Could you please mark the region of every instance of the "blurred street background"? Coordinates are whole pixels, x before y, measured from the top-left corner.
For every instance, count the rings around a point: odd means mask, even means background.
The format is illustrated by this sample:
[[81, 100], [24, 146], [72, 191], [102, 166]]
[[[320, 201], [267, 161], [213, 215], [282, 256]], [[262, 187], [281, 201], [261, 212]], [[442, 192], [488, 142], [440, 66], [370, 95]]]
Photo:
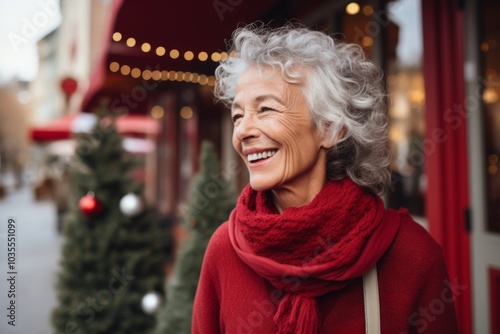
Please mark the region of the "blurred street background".
[[[9, 196], [0, 201], [0, 217], [3, 223], [0, 229], [1, 237], [2, 256], [5, 252], [6, 231], [5, 226], [8, 218], [14, 218], [18, 226], [17, 234], [18, 238], [18, 251], [17, 255], [18, 263], [18, 313], [19, 320], [15, 328], [9, 327], [5, 321], [0, 322], [0, 333], [51, 333], [50, 316], [51, 309], [55, 308], [56, 302], [55, 285], [62, 238], [55, 228], [54, 223], [57, 215], [55, 206], [52, 201], [36, 201], [33, 195], [32, 188], [34, 180], [32, 172], [26, 171], [23, 175], [24, 185], [19, 188], [15, 188], [15, 180], [12, 174], [4, 176], [4, 185], [9, 191]], [[1, 285], [3, 297], [6, 295], [5, 270], [3, 270]], [[2, 269], [6, 268], [6, 260], [1, 259]]]
[[[232, 124], [225, 106], [213, 101], [214, 71], [220, 61], [235, 56], [225, 48], [234, 28], [259, 20], [277, 27], [291, 20], [328, 33], [342, 41], [359, 44], [366, 56], [384, 70], [392, 161], [393, 189], [383, 196], [388, 208], [406, 207], [443, 247], [453, 282], [468, 287], [455, 301], [463, 333], [500, 333], [500, 33], [500, 2], [491, 0], [375, 0], [353, 1], [324, 0], [304, 1], [201, 0], [178, 2], [147, 0], [0, 0], [0, 310], [0, 333], [77, 333], [82, 326], [96, 326], [88, 332], [125, 332], [109, 323], [129, 321], [125, 328], [147, 328], [163, 334], [172, 323], [189, 323], [189, 310], [175, 319], [173, 310], [189, 309], [189, 305], [166, 304], [169, 292], [190, 290], [181, 283], [197, 284], [176, 274], [185, 263], [193, 273], [198, 273], [205, 245], [214, 229], [224, 221], [240, 190], [249, 182], [245, 167], [231, 147]], [[9, 219], [15, 220], [16, 300], [16, 326], [9, 324], [9, 246]], [[118, 277], [127, 277], [126, 270], [138, 272], [123, 296], [108, 286]], [[113, 313], [121, 301], [129, 312]], [[112, 115], [117, 133], [105, 126]], [[215, 185], [217, 196], [212, 198], [204, 192]], [[214, 222], [209, 227], [199, 223], [206, 220]], [[195, 260], [183, 257], [191, 251]]]

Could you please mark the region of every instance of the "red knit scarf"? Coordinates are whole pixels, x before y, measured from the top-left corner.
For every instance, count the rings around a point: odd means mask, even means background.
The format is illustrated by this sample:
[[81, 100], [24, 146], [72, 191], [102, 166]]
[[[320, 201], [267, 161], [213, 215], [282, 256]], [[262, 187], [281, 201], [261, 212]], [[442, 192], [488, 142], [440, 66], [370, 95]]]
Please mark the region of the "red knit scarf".
[[349, 179], [328, 182], [318, 195], [307, 206], [287, 208], [281, 215], [276, 211], [269, 195], [264, 192], [256, 192], [249, 185], [244, 189], [229, 220], [229, 231], [231, 243], [240, 258], [261, 276], [271, 282], [274, 287], [281, 290], [285, 293], [279, 304], [274, 320], [278, 328], [278, 334], [309, 334], [318, 333], [319, 328], [318, 313], [316, 298], [332, 291], [341, 289], [354, 278], [363, 276], [370, 268], [374, 266], [390, 245], [398, 230], [400, 218], [395, 211], [385, 209], [382, 201], [378, 196], [368, 193]]

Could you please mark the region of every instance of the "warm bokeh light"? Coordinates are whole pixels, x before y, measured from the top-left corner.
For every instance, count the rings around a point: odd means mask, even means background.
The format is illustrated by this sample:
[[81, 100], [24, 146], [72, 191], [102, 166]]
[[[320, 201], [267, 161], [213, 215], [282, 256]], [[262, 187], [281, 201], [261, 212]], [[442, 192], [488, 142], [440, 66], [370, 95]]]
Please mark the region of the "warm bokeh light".
[[393, 142], [397, 142], [401, 141], [405, 139], [405, 135], [399, 128], [395, 127], [391, 127], [389, 131], [389, 137]]
[[193, 116], [193, 112], [192, 108], [188, 106], [184, 106], [180, 111], [180, 116], [185, 119], [189, 119]]
[[158, 119], [162, 118], [164, 115], [164, 111], [163, 107], [157, 105], [153, 107], [152, 108], [150, 113], [153, 118]]
[[143, 43], [141, 46], [141, 50], [144, 52], [149, 52], [151, 49], [151, 45], [148, 43]]
[[368, 16], [372, 15], [374, 11], [373, 12], [373, 7], [369, 5], [365, 5], [362, 10], [364, 15]]
[[181, 82], [179, 81], [183, 81], [183, 74], [185, 74], [181, 71], [177, 71], [179, 72], [176, 72], [175, 80]]
[[161, 73], [161, 80], [165, 81], [168, 80], [169, 74], [169, 72], [165, 70], [162, 70]]
[[487, 42], [483, 42], [480, 47], [483, 52], [488, 52], [490, 48], [488, 43]]
[[161, 79], [161, 72], [158, 70], [156, 70], [152, 72], [152, 79], [157, 81]]
[[141, 75], [141, 70], [138, 68], [133, 68], [131, 71], [131, 76], [134, 78], [139, 78]]
[[115, 42], [119, 42], [122, 38], [122, 34], [118, 32], [114, 32], [116, 33], [113, 33], [112, 37]]
[[208, 58], [208, 54], [205, 52], [203, 51], [198, 54], [198, 59], [201, 61], [206, 61]]
[[425, 98], [425, 93], [423, 89], [414, 89], [409, 92], [409, 98], [412, 103], [416, 104], [420, 104], [424, 102]]
[[115, 62], [111, 62], [113, 63], [110, 63], [109, 68], [111, 72], [117, 72], [120, 68], [120, 67], [119, 63]]
[[483, 93], [483, 101], [487, 104], [492, 104], [497, 102], [498, 100], [498, 95], [494, 89], [492, 88], [486, 88]]
[[228, 57], [228, 53], [226, 52], [222, 52], [220, 55], [220, 60], [223, 61], [227, 59]]
[[373, 39], [371, 37], [367, 36], [366, 36], [362, 38], [362, 44], [364, 47], [368, 47], [373, 45]]
[[208, 81], [208, 77], [205, 75], [200, 75], [198, 79], [198, 83], [202, 85], [206, 85]]
[[142, 78], [145, 80], [150, 80], [152, 77], [152, 72], [149, 70], [144, 70], [142, 73]]
[[161, 57], [161, 56], [165, 55], [166, 50], [165, 49], [163, 46], [160, 46], [156, 48], [156, 54]]
[[175, 49], [172, 49], [169, 54], [172, 59], [177, 59], [179, 56], [179, 51]]
[[193, 73], [189, 72], [186, 72], [184, 77], [184, 81], [189, 82], [191, 82], [193, 77]]
[[221, 56], [219, 52], [213, 52], [211, 55], [211, 60], [215, 62], [219, 62], [221, 60]]
[[499, 159], [498, 155], [494, 154], [490, 154], [488, 158], [488, 160], [489, 164], [494, 165], [498, 164]]
[[189, 61], [193, 59], [194, 57], [194, 56], [193, 52], [189, 51], [186, 51], [184, 54], [184, 56], [185, 60]]
[[131, 71], [130, 66], [126, 65], [122, 65], [124, 66], [121, 66], [120, 71], [123, 75], [127, 75], [130, 74]]
[[119, 72], [123, 75], [130, 75], [136, 79], [141, 77], [145, 80], [150, 80], [161, 81], [159, 80], [168, 81], [187, 82], [196, 83], [202, 85], [214, 86], [216, 83], [216, 79], [214, 75], [209, 76], [192, 72], [187, 71], [187, 72], [180, 71], [154, 70], [155, 71], [147, 70], [142, 70], [139, 68], [132, 68], [128, 65], [121, 65], [117, 62], [112, 62], [108, 65], [111, 72]]
[[360, 12], [360, 7], [358, 3], [354, 2], [350, 2], [346, 7], [346, 13], [350, 15], [355, 15]]
[[208, 79], [208, 85], [210, 86], [214, 86], [216, 81], [216, 80], [215, 76], [209, 76]]
[[128, 38], [126, 42], [126, 45], [129, 47], [134, 47], [136, 44], [136, 40], [133, 38]]

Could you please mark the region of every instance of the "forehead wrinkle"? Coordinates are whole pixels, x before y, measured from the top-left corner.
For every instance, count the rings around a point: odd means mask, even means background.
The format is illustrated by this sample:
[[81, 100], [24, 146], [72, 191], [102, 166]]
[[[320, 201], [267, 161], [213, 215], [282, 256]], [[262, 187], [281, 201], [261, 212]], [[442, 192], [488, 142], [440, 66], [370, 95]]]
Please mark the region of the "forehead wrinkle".
[[233, 102], [231, 105], [231, 110], [240, 109], [242, 109], [241, 105], [238, 102], [234, 101]]
[[264, 101], [268, 99], [270, 99], [274, 100], [283, 105], [285, 104], [279, 97], [273, 94], [264, 94], [266, 95], [261, 95], [256, 97], [255, 100], [256, 102], [260, 102]]
[[[231, 105], [231, 110], [239, 109], [243, 110], [244, 106], [247, 102], [254, 106], [268, 99], [275, 101], [283, 106], [287, 106], [291, 104], [295, 104], [298, 97], [296, 93], [302, 93], [298, 83], [291, 83], [286, 81], [280, 76], [271, 75], [262, 80], [262, 73], [259, 72], [259, 77], [261, 80], [255, 80], [256, 70], [255, 68], [250, 68], [239, 78], [236, 90], [236, 92]], [[299, 89], [299, 92], [294, 90]], [[241, 94], [244, 96], [239, 96]]]
[[[277, 96], [273, 94], [266, 94], [264, 95], [260, 95], [254, 98], [254, 103], [260, 103], [266, 100], [273, 100], [283, 105], [285, 105], [285, 103], [282, 99]], [[243, 109], [241, 105], [238, 102], [234, 101], [233, 102], [231, 106], [231, 110], [238, 109]]]

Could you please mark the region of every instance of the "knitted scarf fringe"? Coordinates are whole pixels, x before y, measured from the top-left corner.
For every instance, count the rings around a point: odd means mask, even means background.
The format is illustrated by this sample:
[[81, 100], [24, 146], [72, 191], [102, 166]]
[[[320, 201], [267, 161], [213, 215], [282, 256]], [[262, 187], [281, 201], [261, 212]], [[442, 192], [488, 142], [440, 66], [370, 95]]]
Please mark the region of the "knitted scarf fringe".
[[294, 294], [286, 294], [281, 301], [273, 320], [278, 324], [278, 330], [277, 334], [309, 334], [318, 333], [319, 330], [318, 325], [318, 306], [316, 300], [313, 298], [309, 298]]

